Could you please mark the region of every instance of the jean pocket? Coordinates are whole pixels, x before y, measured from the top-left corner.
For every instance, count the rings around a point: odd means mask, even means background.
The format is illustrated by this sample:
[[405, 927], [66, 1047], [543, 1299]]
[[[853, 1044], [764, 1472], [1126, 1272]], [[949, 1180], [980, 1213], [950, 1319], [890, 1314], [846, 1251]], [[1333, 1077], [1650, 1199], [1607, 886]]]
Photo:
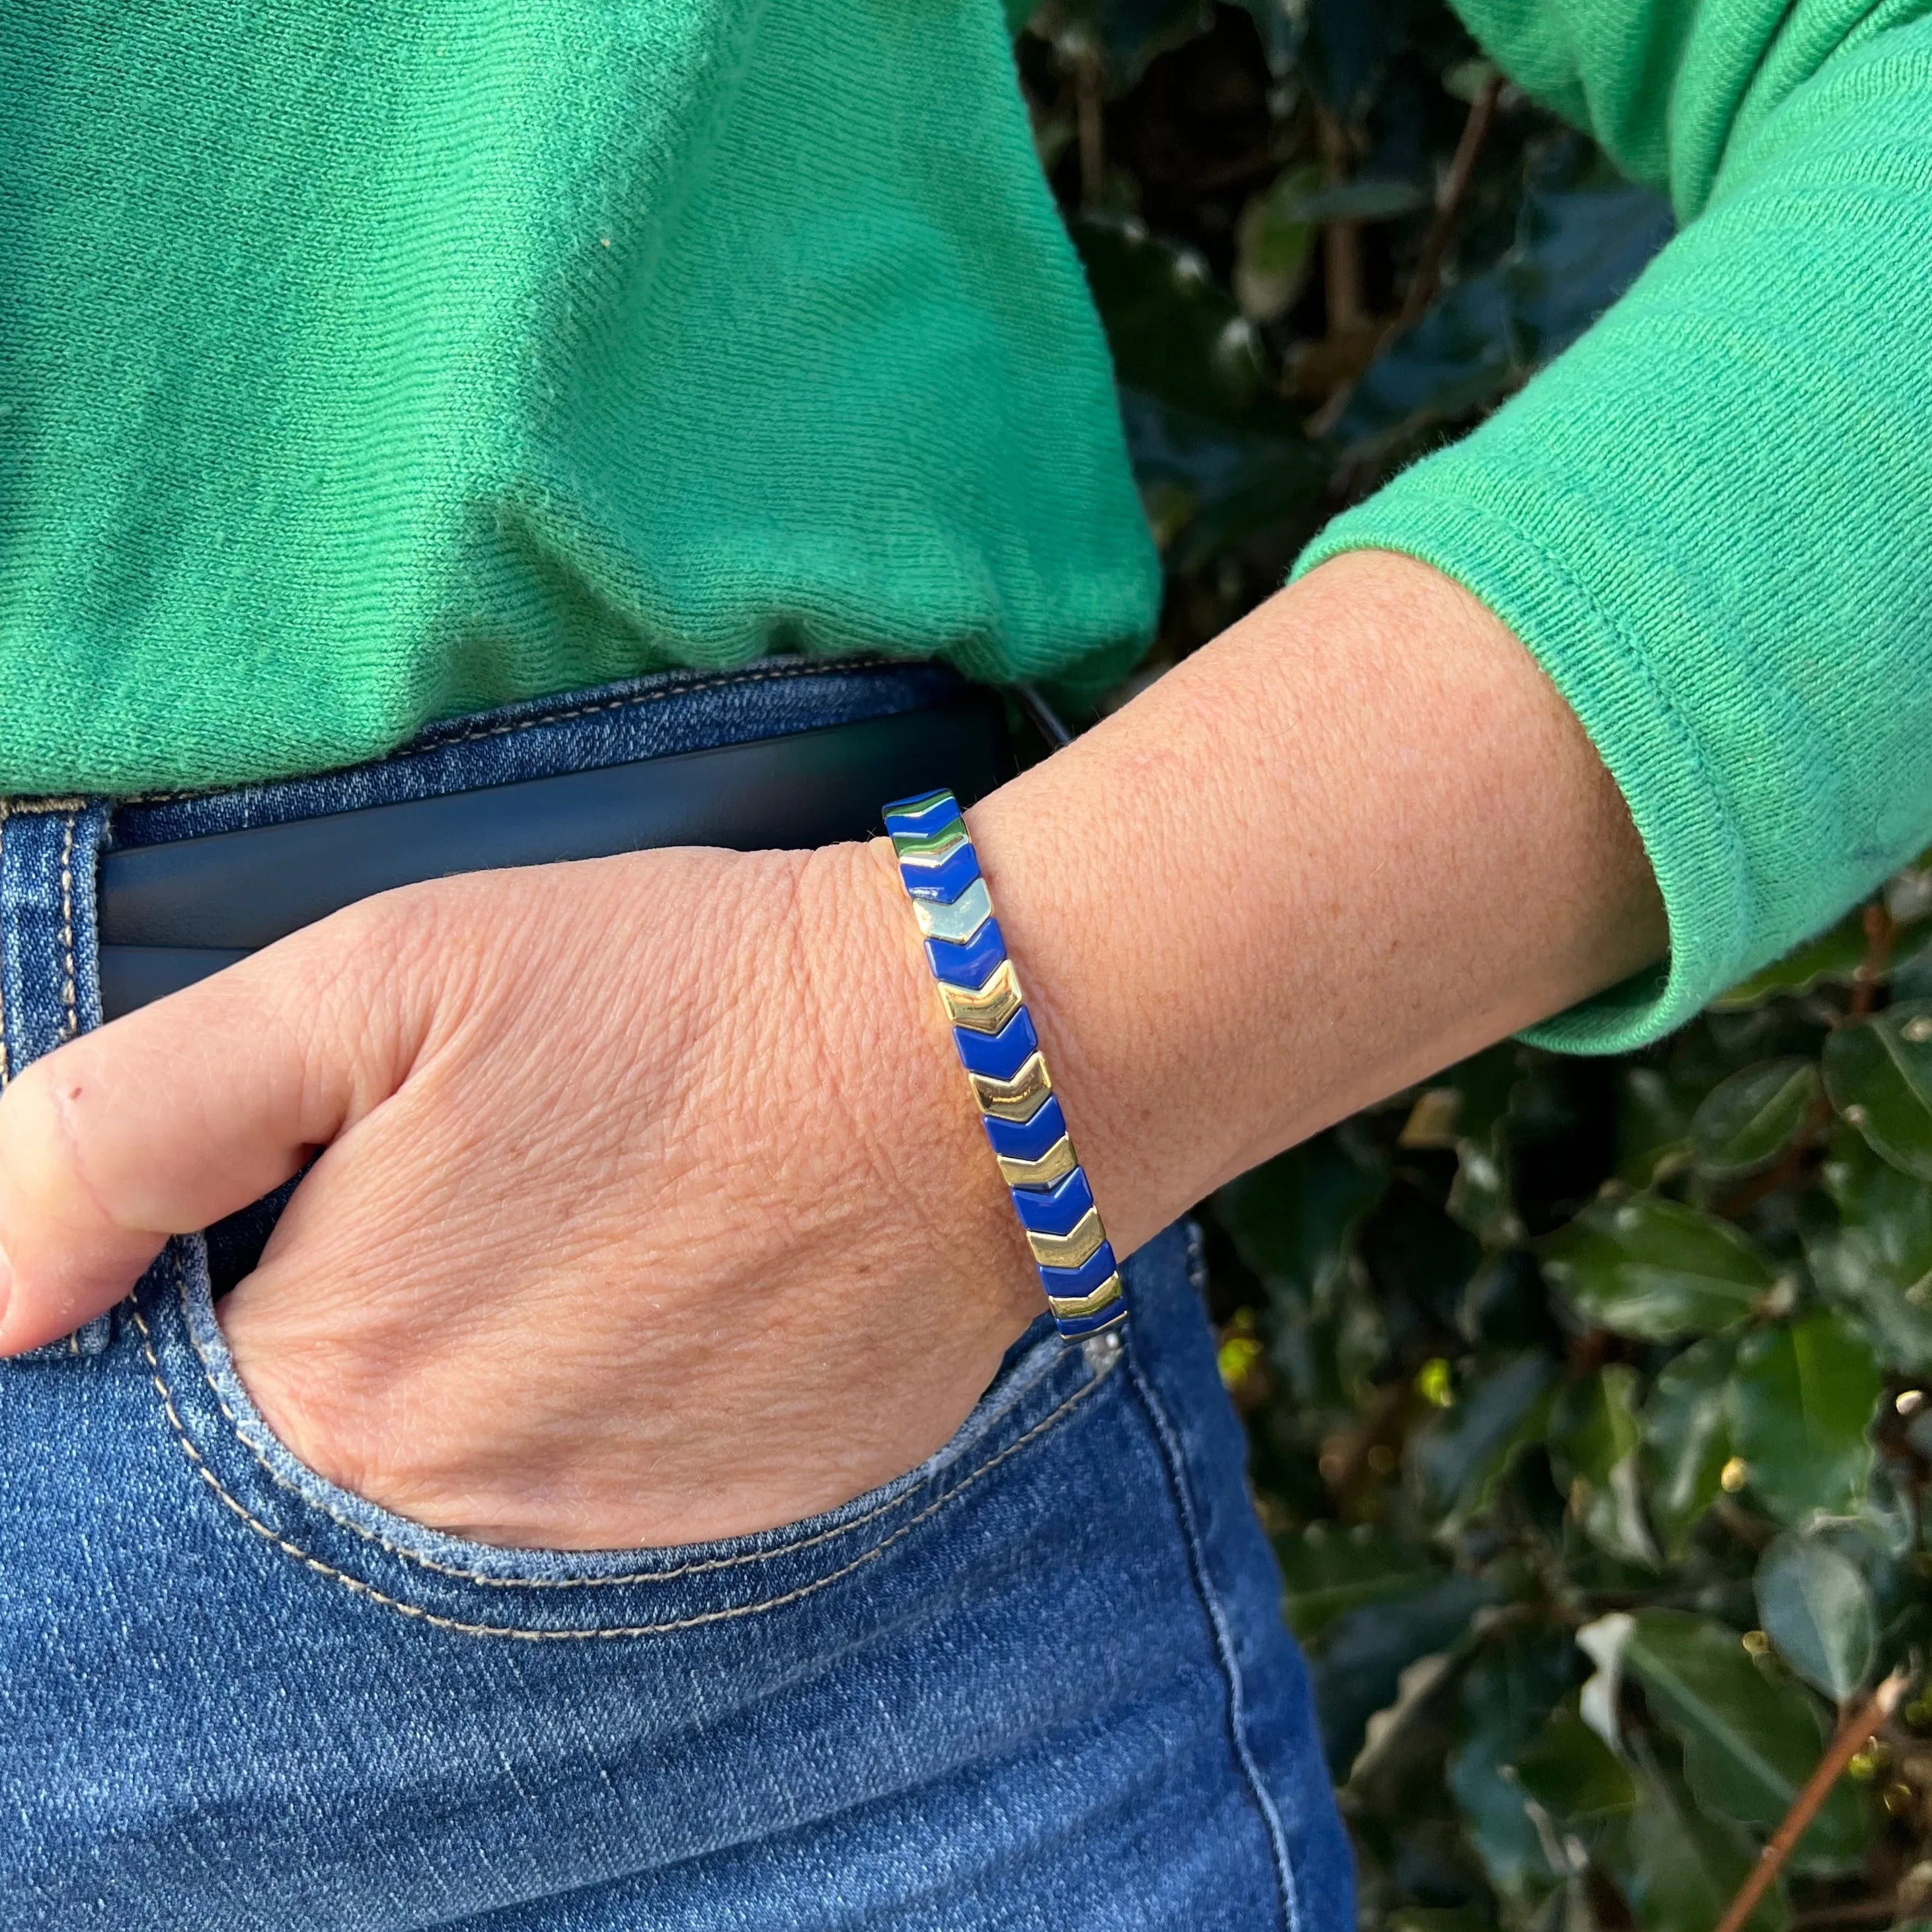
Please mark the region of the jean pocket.
[[331, 1482], [294, 1456], [270, 1430], [237, 1375], [216, 1315], [204, 1242], [196, 1236], [173, 1241], [127, 1306], [170, 1432], [230, 1530], [372, 1606], [469, 1637], [590, 1641], [669, 1636], [785, 1610], [839, 1587], [864, 1591], [970, 1511], [1000, 1507], [999, 1492], [1048, 1438], [1078, 1421], [1114, 1385], [1126, 1345], [1116, 1330], [1072, 1346], [1046, 1327], [1020, 1346], [953, 1438], [919, 1468], [836, 1509], [772, 1531], [704, 1544], [619, 1551], [572, 1551], [500, 1547], [450, 1537], [400, 1516]]

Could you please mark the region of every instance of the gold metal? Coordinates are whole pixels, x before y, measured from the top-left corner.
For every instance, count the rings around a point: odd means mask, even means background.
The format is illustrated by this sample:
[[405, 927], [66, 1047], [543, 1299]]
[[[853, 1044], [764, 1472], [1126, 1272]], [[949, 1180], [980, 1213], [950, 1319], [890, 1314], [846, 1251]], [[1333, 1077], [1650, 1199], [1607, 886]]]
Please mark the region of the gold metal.
[[956, 816], [935, 831], [924, 834], [895, 834], [892, 838], [898, 862], [919, 868], [934, 868], [941, 864], [968, 841], [968, 833], [962, 820]]
[[1088, 1294], [1079, 1297], [1046, 1297], [1051, 1311], [1058, 1318], [1070, 1319], [1083, 1318], [1096, 1312], [1121, 1297], [1124, 1288], [1118, 1270]]
[[910, 900], [921, 932], [926, 937], [960, 944], [969, 940], [992, 915], [984, 879], [976, 880], [950, 905], [914, 897]]
[[977, 1103], [983, 1113], [1023, 1126], [1032, 1119], [1052, 1092], [1052, 1083], [1042, 1055], [1036, 1051], [1010, 1082], [977, 1073], [968, 1073]]
[[938, 982], [950, 1023], [980, 1034], [998, 1034], [1022, 1007], [1022, 998], [1010, 959], [1002, 962], [978, 990], [970, 990]]
[[1010, 1188], [1048, 1189], [1072, 1172], [1078, 1164], [1069, 1136], [1063, 1135], [1043, 1156], [1034, 1161], [996, 1155], [1001, 1176]]
[[1063, 1268], [1078, 1268], [1089, 1261], [1107, 1240], [1096, 1208], [1090, 1208], [1069, 1234], [1058, 1235], [1028, 1230], [1028, 1238], [1036, 1261], [1040, 1266]]

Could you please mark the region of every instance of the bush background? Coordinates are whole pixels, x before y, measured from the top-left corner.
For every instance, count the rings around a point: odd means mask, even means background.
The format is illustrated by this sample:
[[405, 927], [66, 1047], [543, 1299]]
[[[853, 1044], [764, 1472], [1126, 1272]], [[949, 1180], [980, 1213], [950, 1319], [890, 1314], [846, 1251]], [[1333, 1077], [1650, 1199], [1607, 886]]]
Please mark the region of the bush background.
[[[1363, 1924], [1400, 1932], [1708, 1930], [1840, 1727], [1858, 1749], [1751, 1924], [1875, 1928], [1932, 1917], [1932, 1702], [1916, 1678], [1882, 1723], [1866, 1700], [1931, 1630], [1921, 1504], [1932, 1455], [1932, 868], [1894, 880], [1884, 896], [1655, 1048], [1620, 1060], [1572, 1060], [1504, 1044], [1327, 1132], [1223, 1191], [1208, 1216], [1223, 1372], [1250, 1423], [1256, 1493], [1288, 1578], [1287, 1613], [1311, 1658], [1324, 1741], [1360, 1863]], [[1264, 598], [1319, 523], [1400, 465], [1476, 422], [1590, 325], [1672, 232], [1659, 197], [1620, 181], [1592, 143], [1505, 87], [1448, 10], [1432, 0], [1009, 1], [1036, 140], [1108, 327], [1136, 467], [1168, 574], [1154, 675]]]

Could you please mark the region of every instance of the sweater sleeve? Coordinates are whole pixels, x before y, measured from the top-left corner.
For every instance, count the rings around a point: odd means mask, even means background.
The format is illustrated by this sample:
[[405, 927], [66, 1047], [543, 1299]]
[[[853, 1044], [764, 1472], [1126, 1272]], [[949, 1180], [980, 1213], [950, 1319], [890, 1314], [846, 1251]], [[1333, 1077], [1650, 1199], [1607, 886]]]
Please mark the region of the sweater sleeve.
[[1469, 22], [1530, 90], [1593, 128], [1632, 173], [1670, 187], [1684, 226], [1628, 292], [1582, 339], [1470, 437], [1415, 464], [1323, 531], [1296, 564], [1298, 575], [1343, 550], [1378, 548], [1414, 555], [1468, 586], [1522, 638], [1576, 714], [1623, 791], [1653, 865], [1671, 924], [1667, 964], [1547, 1022], [1528, 1037], [1570, 1052], [1625, 1052], [1684, 1022], [1714, 994], [1832, 920], [1932, 840], [1932, 7], [1861, 8], [1845, 0], [1465, 0]]

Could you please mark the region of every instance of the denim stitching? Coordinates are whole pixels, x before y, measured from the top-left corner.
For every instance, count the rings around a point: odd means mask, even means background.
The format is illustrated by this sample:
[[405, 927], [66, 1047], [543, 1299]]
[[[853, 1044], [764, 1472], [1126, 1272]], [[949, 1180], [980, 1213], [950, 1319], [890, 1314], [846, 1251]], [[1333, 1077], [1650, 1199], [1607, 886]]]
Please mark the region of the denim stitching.
[[[646, 693], [634, 692], [592, 704], [452, 732], [448, 736], [406, 742], [387, 755], [393, 758], [410, 757], [520, 730], [536, 729], [603, 712], [633, 707], [640, 710], [674, 699], [728, 686], [741, 686], [822, 674], [892, 668], [895, 661], [872, 655], [720, 674]], [[130, 805], [166, 804], [214, 795], [205, 789], [151, 791], [131, 795], [121, 802]], [[302, 777], [329, 776], [359, 766], [332, 767], [330, 772], [293, 775]], [[256, 782], [264, 785], [287, 782], [267, 778]]]
[[558, 712], [470, 729], [433, 740], [421, 748], [429, 750], [574, 719], [630, 706], [643, 706], [730, 686], [746, 686], [774, 681], [784, 681], [830, 671], [879, 668], [889, 660], [854, 660], [806, 661], [805, 663], [764, 669], [726, 673], [650, 694], [636, 694]]
[[177, 1441], [193, 1468], [223, 1504], [260, 1536], [309, 1570], [406, 1617], [456, 1634], [530, 1642], [614, 1640], [676, 1634], [787, 1606], [851, 1575], [939, 1512], [976, 1483], [1060, 1422], [1107, 1380], [1100, 1375], [1084, 1384], [1038, 1423], [923, 1510], [860, 1556], [826, 1575], [770, 1599], [656, 1624], [607, 1628], [578, 1628], [550, 1630], [466, 1622], [400, 1600], [311, 1555], [256, 1517], [224, 1486], [189, 1438], [159, 1363], [151, 1330], [137, 1300], [128, 1304], [141, 1334], [151, 1378]]
[[[196, 1349], [209, 1391], [238, 1442], [245, 1447], [269, 1479], [302, 1502], [398, 1558], [453, 1579], [500, 1589], [553, 1590], [666, 1582], [688, 1576], [764, 1563], [835, 1540], [917, 1501], [917, 1490], [912, 1490], [844, 1523], [770, 1548], [734, 1556], [700, 1560], [665, 1570], [643, 1570], [605, 1576], [551, 1579], [496, 1576], [447, 1564], [388, 1540], [380, 1533], [340, 1513], [322, 1498], [310, 1496], [277, 1470], [226, 1403], [198, 1346]], [[187, 1307], [188, 1283], [185, 1268], [177, 1254], [175, 1273], [184, 1312]]]
[[70, 814], [65, 821], [62, 861], [62, 894], [64, 974], [62, 993], [65, 1022], [62, 1037], [64, 1041], [74, 1039], [79, 1032], [76, 997], [76, 980], [73, 912], [72, 866], [76, 820]]
[[[1137, 1362], [1130, 1364], [1130, 1375], [1154, 1425], [1174, 1489], [1187, 1546], [1190, 1567], [1214, 1633], [1216, 1652], [1228, 1690], [1230, 1730], [1238, 1760], [1254, 1797], [1268, 1839], [1287, 1932], [1298, 1932], [1301, 1922], [1297, 1888], [1283, 1826], [1249, 1745], [1242, 1678], [1225, 1612], [1211, 1584], [1179, 1438], [1159, 1396]], [[1191, 1225], [1188, 1232], [1188, 1272], [1197, 1290], [1205, 1281], [1205, 1264], [1199, 1228]]]

